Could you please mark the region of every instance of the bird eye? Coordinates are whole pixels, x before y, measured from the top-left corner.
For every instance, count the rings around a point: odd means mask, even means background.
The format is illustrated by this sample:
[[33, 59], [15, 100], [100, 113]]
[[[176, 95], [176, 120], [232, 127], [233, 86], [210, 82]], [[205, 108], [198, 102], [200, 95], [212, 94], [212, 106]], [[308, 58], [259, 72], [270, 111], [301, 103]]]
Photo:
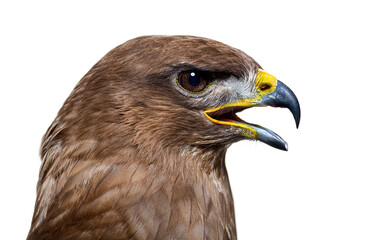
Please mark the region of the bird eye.
[[185, 71], [180, 73], [178, 77], [178, 82], [181, 87], [189, 92], [198, 93], [204, 90], [210, 83], [211, 82], [207, 75], [202, 72], [198, 71], [194, 71], [192, 70], [190, 71]]

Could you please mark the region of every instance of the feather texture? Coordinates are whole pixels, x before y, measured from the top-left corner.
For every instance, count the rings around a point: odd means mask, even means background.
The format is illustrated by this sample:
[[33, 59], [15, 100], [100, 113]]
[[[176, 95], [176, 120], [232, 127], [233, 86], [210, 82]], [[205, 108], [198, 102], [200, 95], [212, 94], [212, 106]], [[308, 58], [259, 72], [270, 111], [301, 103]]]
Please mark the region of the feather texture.
[[64, 104], [43, 138], [41, 149], [42, 164], [40, 171], [35, 209], [28, 240], [55, 239], [236, 239], [233, 199], [225, 166], [225, 153], [230, 144], [243, 138], [233, 126], [217, 126], [204, 117], [201, 110], [225, 100], [224, 96], [207, 96], [203, 98], [190, 98], [179, 93], [173, 85], [175, 78], [180, 71], [189, 68], [228, 73], [243, 82], [251, 81], [259, 65], [243, 52], [213, 40], [187, 36], [150, 36], [133, 39], [112, 50], [95, 65], [80, 81]]

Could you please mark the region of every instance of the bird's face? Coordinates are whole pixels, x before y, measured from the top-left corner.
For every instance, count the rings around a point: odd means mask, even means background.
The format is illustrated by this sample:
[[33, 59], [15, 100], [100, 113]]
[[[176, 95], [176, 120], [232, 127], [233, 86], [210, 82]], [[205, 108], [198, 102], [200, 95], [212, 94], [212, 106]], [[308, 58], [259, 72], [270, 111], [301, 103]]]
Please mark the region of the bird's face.
[[[298, 100], [290, 89], [271, 75], [263, 71], [257, 62], [241, 51], [221, 43], [208, 39], [186, 36], [163, 37], [159, 36], [151, 36], [134, 39], [118, 47], [105, 56], [94, 68], [92, 72], [94, 78], [100, 78], [112, 93], [112, 97], [116, 104], [112, 108], [111, 115], [123, 118], [118, 120], [124, 127], [119, 127], [124, 133], [129, 131], [132, 136], [129, 140], [137, 144], [146, 146], [150, 143], [165, 148], [169, 146], [188, 145], [198, 146], [227, 145], [243, 139], [249, 139], [258, 140], [280, 149], [287, 150], [287, 143], [272, 131], [258, 125], [248, 123], [238, 117], [236, 113], [245, 109], [257, 106], [287, 107], [291, 111], [298, 126], [300, 117], [300, 110]], [[116, 131], [112, 131], [111, 135], [115, 135]]]
[[[234, 142], [244, 139], [259, 140], [279, 149], [287, 149], [287, 145], [278, 135], [263, 127], [242, 121], [235, 113], [251, 107], [260, 106], [288, 107], [293, 114], [298, 126], [300, 117], [299, 104], [293, 92], [274, 77], [267, 73], [250, 57], [241, 51], [212, 40], [188, 36], [149, 36], [130, 40], [109, 52], [80, 81], [64, 104], [43, 139], [41, 150], [42, 160], [35, 213], [29, 239], [38, 239], [56, 234], [57, 239], [81, 236], [105, 236], [104, 225], [108, 235], [128, 238], [122, 232], [130, 233], [138, 238], [157, 226], [157, 233], [167, 237], [186, 236], [181, 232], [186, 226], [188, 236], [195, 239], [199, 234], [235, 238], [235, 228], [233, 204], [224, 159], [227, 147]], [[99, 226], [95, 232], [91, 231], [95, 224]], [[143, 231], [135, 231], [132, 225], [139, 229]]]
[[287, 107], [292, 113], [298, 126], [300, 118], [300, 109], [298, 101], [295, 95], [288, 87], [271, 75], [260, 69], [256, 68], [243, 77], [237, 77], [227, 71], [223, 72], [205, 71], [196, 69], [184, 70], [177, 75], [173, 84], [180, 93], [187, 98], [190, 105], [191, 111], [195, 111], [195, 114], [201, 118], [201, 126], [204, 126], [207, 131], [202, 138], [214, 135], [216, 140], [225, 141], [236, 141], [244, 138], [249, 139], [259, 140], [272, 146], [283, 150], [287, 150], [287, 143], [278, 135], [270, 130], [255, 124], [248, 123], [238, 117], [236, 113], [255, 106], [262, 106]]

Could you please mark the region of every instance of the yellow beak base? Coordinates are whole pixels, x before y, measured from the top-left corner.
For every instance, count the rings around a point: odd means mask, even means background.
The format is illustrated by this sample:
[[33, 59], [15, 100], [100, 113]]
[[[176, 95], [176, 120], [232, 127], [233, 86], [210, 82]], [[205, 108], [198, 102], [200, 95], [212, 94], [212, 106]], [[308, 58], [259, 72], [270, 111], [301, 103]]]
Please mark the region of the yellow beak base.
[[235, 113], [254, 106], [263, 106], [284, 107], [289, 109], [292, 112], [298, 127], [300, 118], [300, 108], [299, 103], [295, 95], [286, 85], [279, 81], [271, 75], [263, 71], [259, 70], [256, 79], [256, 89], [257, 93], [255, 98], [249, 99], [239, 99], [233, 102], [225, 104], [221, 106], [206, 110], [204, 114], [211, 122], [222, 125], [226, 125], [240, 128], [240, 135], [261, 141], [273, 147], [283, 150], [287, 150], [289, 145], [278, 135], [270, 130], [258, 125], [248, 123], [240, 119]]

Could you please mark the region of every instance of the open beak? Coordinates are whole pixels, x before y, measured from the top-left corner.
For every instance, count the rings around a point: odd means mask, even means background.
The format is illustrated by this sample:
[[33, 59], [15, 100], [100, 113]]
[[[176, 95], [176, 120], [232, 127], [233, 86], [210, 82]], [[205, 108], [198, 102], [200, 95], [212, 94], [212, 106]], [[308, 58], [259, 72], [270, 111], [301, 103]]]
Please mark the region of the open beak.
[[239, 112], [245, 109], [256, 106], [267, 106], [287, 108], [291, 111], [296, 123], [296, 127], [298, 128], [300, 120], [300, 106], [298, 100], [292, 90], [283, 83], [264, 71], [259, 70], [256, 79], [256, 87], [258, 92], [257, 97], [250, 99], [242, 99], [211, 109], [204, 111], [205, 116], [210, 120], [216, 124], [229, 125], [239, 127], [241, 131], [240, 134], [247, 137], [261, 141], [273, 147], [283, 150], [288, 150], [288, 145], [281, 137], [272, 131], [261, 126], [254, 124], [248, 123], [240, 119], [235, 113]]

